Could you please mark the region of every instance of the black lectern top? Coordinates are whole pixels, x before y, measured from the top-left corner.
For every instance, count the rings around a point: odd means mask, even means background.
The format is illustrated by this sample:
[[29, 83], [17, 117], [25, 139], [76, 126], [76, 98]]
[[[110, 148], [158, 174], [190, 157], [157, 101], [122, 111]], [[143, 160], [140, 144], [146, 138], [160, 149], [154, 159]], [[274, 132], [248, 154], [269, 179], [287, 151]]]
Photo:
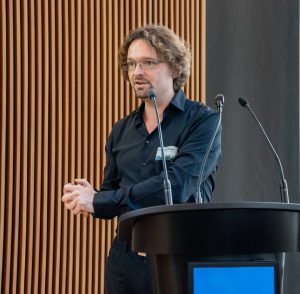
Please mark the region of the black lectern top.
[[121, 216], [119, 222], [118, 237], [122, 240], [132, 242], [132, 250], [160, 254], [191, 254], [214, 255], [237, 254], [293, 252], [300, 252], [300, 204], [291, 204], [260, 202], [242, 202], [238, 203], [214, 203], [192, 204], [179, 204], [171, 206], [156, 206], [130, 212]]

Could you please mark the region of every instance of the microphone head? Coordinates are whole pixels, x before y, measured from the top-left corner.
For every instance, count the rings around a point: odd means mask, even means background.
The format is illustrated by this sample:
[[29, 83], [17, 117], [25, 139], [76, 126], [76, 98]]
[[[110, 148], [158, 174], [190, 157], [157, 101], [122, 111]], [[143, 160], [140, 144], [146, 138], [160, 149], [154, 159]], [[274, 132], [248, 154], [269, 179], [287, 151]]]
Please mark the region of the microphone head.
[[156, 93], [154, 89], [152, 88], [151, 87], [148, 91], [148, 97], [153, 100], [154, 99], [156, 98]]
[[218, 106], [222, 106], [224, 103], [224, 101], [225, 99], [223, 94], [219, 94], [213, 99], [215, 100], [215, 104]]
[[242, 107], [248, 107], [249, 105], [248, 101], [245, 97], [242, 97], [238, 98], [238, 101]]

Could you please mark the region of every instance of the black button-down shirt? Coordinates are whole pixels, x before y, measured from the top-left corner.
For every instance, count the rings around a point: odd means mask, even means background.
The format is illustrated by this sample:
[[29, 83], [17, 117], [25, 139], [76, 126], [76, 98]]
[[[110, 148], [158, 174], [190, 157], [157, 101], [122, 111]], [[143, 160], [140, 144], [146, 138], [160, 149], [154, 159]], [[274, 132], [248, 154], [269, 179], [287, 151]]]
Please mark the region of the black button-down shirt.
[[[144, 103], [137, 109], [114, 125], [106, 146], [107, 162], [104, 172], [104, 179], [100, 191], [95, 194], [94, 203], [95, 217], [106, 218], [112, 218], [128, 211], [150, 206], [161, 205], [165, 203], [164, 189], [163, 185], [164, 177], [162, 162], [160, 156], [158, 129], [149, 134], [143, 121]], [[195, 198], [197, 182], [203, 158], [212, 136], [217, 126], [218, 114], [202, 104], [186, 98], [180, 89], [175, 95], [163, 114], [162, 128], [169, 178], [172, 186], [173, 198], [174, 203], [194, 202]], [[221, 131], [218, 131], [205, 167], [201, 189], [204, 201], [210, 201], [214, 185], [214, 177], [221, 154]]]

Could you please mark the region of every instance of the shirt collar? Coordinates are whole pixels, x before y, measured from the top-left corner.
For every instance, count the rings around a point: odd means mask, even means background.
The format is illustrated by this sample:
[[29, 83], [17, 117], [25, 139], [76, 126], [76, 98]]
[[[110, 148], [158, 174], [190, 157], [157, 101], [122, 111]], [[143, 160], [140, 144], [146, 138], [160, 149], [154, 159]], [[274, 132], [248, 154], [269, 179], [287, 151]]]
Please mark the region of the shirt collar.
[[[175, 94], [171, 101], [169, 105], [165, 110], [165, 111], [170, 108], [168, 107], [171, 105], [178, 109], [182, 111], [185, 111], [185, 102], [187, 98], [186, 97], [184, 93], [180, 88]], [[144, 110], [145, 105], [143, 102], [136, 110], [136, 126], [137, 126], [143, 123], [142, 115]]]
[[185, 110], [185, 105], [186, 97], [184, 93], [180, 88], [175, 94], [170, 103], [171, 104], [180, 110], [183, 111]]

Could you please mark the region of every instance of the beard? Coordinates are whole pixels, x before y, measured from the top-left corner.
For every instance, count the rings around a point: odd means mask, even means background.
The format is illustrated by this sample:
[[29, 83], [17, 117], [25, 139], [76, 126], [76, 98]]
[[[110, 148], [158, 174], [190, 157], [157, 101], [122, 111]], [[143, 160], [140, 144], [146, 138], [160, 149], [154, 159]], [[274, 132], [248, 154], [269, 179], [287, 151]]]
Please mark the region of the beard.
[[140, 90], [134, 89], [136, 98], [142, 99], [146, 99], [149, 98], [148, 95], [148, 89], [146, 90]]
[[137, 98], [141, 99], [145, 99], [149, 98], [148, 92], [151, 87], [152, 89], [152, 86], [148, 83], [144, 83], [142, 84], [134, 84], [134, 90], [136, 97]]

